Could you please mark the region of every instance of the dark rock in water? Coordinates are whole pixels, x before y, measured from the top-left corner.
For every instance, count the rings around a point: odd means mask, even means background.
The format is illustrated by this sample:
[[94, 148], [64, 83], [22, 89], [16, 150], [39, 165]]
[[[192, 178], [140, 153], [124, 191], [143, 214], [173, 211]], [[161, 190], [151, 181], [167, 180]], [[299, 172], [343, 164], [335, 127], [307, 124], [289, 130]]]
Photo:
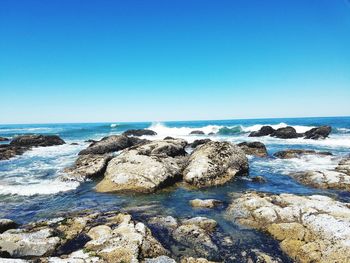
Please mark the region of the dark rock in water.
[[260, 157], [265, 157], [267, 156], [267, 152], [266, 148], [264, 144], [260, 142], [243, 142], [238, 144], [237, 145], [248, 155], [254, 155]]
[[264, 177], [260, 176], [256, 176], [251, 178], [252, 180], [252, 182], [261, 183], [266, 183], [267, 181]]
[[126, 136], [122, 135], [110, 135], [112, 136], [105, 137], [99, 141], [95, 142], [94, 142], [87, 148], [79, 152], [79, 155], [92, 154], [102, 154], [114, 152], [119, 151], [138, 144], [145, 142], [146, 141], [138, 138], [130, 138]]
[[266, 136], [271, 134], [276, 131], [274, 130], [276, 129], [274, 129], [270, 126], [264, 126], [258, 131], [254, 131], [249, 134], [249, 137], [257, 137]]
[[151, 136], [157, 135], [157, 133], [151, 130], [147, 129], [131, 129], [126, 131], [122, 134], [125, 136], [137, 136], [137, 137], [146, 135]]
[[14, 146], [6, 144], [4, 145], [0, 145], [0, 160], [7, 160], [11, 158], [16, 156], [17, 155], [21, 155], [26, 151], [29, 149], [26, 147], [22, 147]]
[[313, 140], [323, 139], [327, 138], [331, 132], [332, 129], [331, 126], [321, 126], [319, 127], [313, 128], [308, 131], [305, 132], [305, 139], [315, 139]]
[[13, 221], [9, 219], [0, 219], [0, 233], [2, 233], [10, 229], [13, 229], [17, 227], [17, 224]]
[[0, 142], [3, 141], [9, 141], [9, 139], [4, 137], [0, 137]]
[[196, 148], [189, 157], [188, 164], [183, 173], [183, 177], [186, 182], [197, 187], [205, 187], [225, 184], [227, 182], [237, 175], [240, 175], [248, 171], [249, 166], [248, 164], [248, 160], [245, 154], [239, 147], [228, 142], [215, 142], [213, 141]]
[[77, 143], [72, 143], [69, 145], [80, 145]]
[[314, 155], [329, 156], [333, 154], [329, 152], [319, 152], [312, 150], [293, 149], [289, 149], [289, 150], [280, 151], [275, 153], [274, 156], [278, 158], [285, 159], [296, 158], [300, 157], [304, 155]]
[[211, 141], [210, 139], [198, 139], [200, 140], [196, 140], [190, 145], [193, 149], [200, 145], [204, 144]]
[[271, 135], [273, 137], [284, 139], [289, 139], [294, 138], [303, 137], [303, 134], [300, 134], [296, 132], [295, 128], [291, 127], [292, 126], [287, 126], [287, 127], [276, 129], [278, 130], [274, 131]]
[[100, 155], [96, 154], [88, 154], [84, 155], [80, 155], [73, 166], [64, 170], [69, 175], [63, 179], [67, 180], [84, 181], [91, 178], [96, 177], [103, 174], [106, 169], [108, 163], [112, 158], [113, 156], [109, 154]]
[[208, 135], [211, 136], [216, 134], [214, 132], [210, 132]]
[[97, 140], [90, 139], [89, 139], [84, 142], [95, 143], [96, 141]]
[[56, 135], [22, 135], [16, 137], [11, 141], [10, 145], [16, 146], [31, 147], [48, 146], [61, 145], [66, 143], [58, 136]]
[[205, 133], [203, 131], [199, 130], [193, 130], [195, 131], [191, 131], [190, 134], [191, 135], [204, 135]]
[[174, 140], [176, 138], [170, 137], [172, 136], [168, 136], [163, 139], [164, 140]]

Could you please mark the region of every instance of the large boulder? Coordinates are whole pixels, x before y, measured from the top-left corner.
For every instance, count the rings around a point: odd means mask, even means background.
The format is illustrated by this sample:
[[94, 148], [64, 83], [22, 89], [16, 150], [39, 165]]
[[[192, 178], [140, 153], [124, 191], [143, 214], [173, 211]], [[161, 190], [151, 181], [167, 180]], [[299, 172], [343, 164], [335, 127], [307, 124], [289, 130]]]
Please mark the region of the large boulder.
[[192, 149], [193, 147], [193, 149], [200, 145], [204, 144], [211, 141], [210, 139], [200, 139], [193, 141], [190, 145]]
[[237, 175], [243, 174], [248, 171], [248, 160], [244, 152], [239, 147], [227, 142], [209, 142], [196, 148], [192, 153], [188, 161], [188, 165], [185, 169], [183, 174], [184, 180], [188, 183], [197, 187], [204, 187], [224, 184]]
[[161, 188], [172, 184], [181, 179], [181, 175], [185, 162], [183, 155], [186, 154], [184, 149], [187, 143], [183, 140], [161, 140], [159, 141], [154, 141], [125, 151], [110, 161], [107, 167], [104, 178], [96, 187], [97, 192], [106, 192], [125, 191], [149, 193]]
[[286, 127], [280, 128], [275, 131], [270, 135], [273, 137], [274, 137], [282, 139], [287, 139], [298, 138], [303, 136], [303, 134], [300, 134], [296, 132], [295, 128], [291, 127], [292, 126], [288, 126]]
[[147, 129], [130, 129], [124, 132], [123, 133], [124, 136], [145, 136], [143, 135], [152, 136], [156, 135], [158, 134], [154, 131]]
[[336, 201], [328, 197], [319, 195], [305, 196], [299, 196], [291, 194], [270, 195], [266, 194], [251, 193], [247, 193], [234, 200], [227, 210], [226, 219], [267, 232], [280, 242], [280, 246], [284, 252], [297, 262], [318, 262], [322, 263], [335, 262], [348, 262], [350, 255], [350, 204]]
[[313, 128], [308, 131], [305, 132], [305, 139], [313, 139], [317, 140], [320, 139], [324, 139], [328, 137], [331, 132], [332, 129], [331, 126], [321, 126], [319, 127]]
[[218, 206], [222, 204], [223, 202], [219, 200], [213, 199], [194, 199], [189, 201], [192, 207], [199, 208], [213, 208]]
[[130, 138], [126, 136], [122, 135], [112, 135], [103, 138], [99, 141], [91, 143], [88, 148], [85, 149], [79, 152], [79, 155], [94, 154], [103, 154], [115, 152], [119, 151], [138, 144], [145, 142], [145, 140], [143, 140], [136, 138]]
[[194, 130], [190, 132], [190, 135], [204, 135], [205, 133], [203, 131], [199, 130]]
[[254, 155], [260, 157], [266, 157], [267, 155], [267, 151], [266, 146], [262, 143], [257, 141], [255, 142], [244, 142], [237, 144], [247, 155]]
[[11, 141], [10, 145], [24, 147], [31, 147], [48, 146], [61, 145], [66, 143], [58, 136], [56, 135], [22, 135], [16, 137]]
[[102, 175], [106, 169], [108, 163], [112, 158], [113, 156], [109, 154], [88, 154], [84, 155], [80, 155], [72, 167], [68, 168], [64, 170], [67, 175], [62, 179], [80, 181], [82, 182], [88, 179], [96, 177]]
[[327, 156], [331, 156], [333, 154], [329, 152], [320, 152], [313, 150], [294, 149], [289, 149], [287, 150], [279, 151], [274, 154], [274, 158], [275, 157], [282, 159], [286, 159], [297, 158], [307, 155]]
[[249, 137], [257, 137], [266, 136], [271, 134], [276, 131], [274, 130], [276, 129], [274, 129], [270, 126], [262, 126], [259, 131], [254, 131], [249, 134]]

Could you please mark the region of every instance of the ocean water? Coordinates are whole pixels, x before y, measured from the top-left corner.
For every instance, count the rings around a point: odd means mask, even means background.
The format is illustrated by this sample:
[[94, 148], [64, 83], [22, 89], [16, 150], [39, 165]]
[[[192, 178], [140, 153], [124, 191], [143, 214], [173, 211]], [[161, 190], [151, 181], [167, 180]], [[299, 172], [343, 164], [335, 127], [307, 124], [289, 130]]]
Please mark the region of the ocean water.
[[[36, 148], [10, 160], [0, 161], [0, 218], [10, 218], [20, 223], [24, 223], [36, 220], [51, 218], [67, 212], [88, 209], [93, 211], [126, 210], [141, 218], [154, 215], [173, 215], [178, 217], [207, 216], [217, 220], [223, 233], [230, 235], [237, 244], [237, 254], [241, 249], [258, 247], [282, 255], [274, 241], [262, 233], [249, 229], [243, 229], [239, 226], [225, 220], [223, 212], [232, 198], [238, 193], [250, 190], [273, 193], [318, 194], [328, 195], [342, 201], [350, 202], [350, 192], [317, 189], [299, 184], [286, 175], [291, 172], [318, 169], [330, 169], [335, 167], [341, 158], [350, 154], [350, 117], [331, 117], [327, 118], [254, 119], [244, 120], [160, 122], [128, 123], [43, 124], [7, 125], [0, 125], [0, 136], [10, 138], [23, 134], [57, 134], [68, 143], [60, 146]], [[90, 181], [83, 183], [61, 181], [59, 177], [64, 174], [63, 169], [73, 164], [79, 151], [88, 146], [87, 139], [100, 139], [105, 136], [119, 134], [128, 129], [140, 129], [148, 128], [157, 132], [158, 136], [144, 137], [150, 139], [161, 139], [167, 136], [183, 138], [190, 142], [196, 139], [209, 137], [213, 140], [228, 141], [235, 143], [246, 141], [261, 141], [266, 145], [270, 158], [249, 157], [250, 169], [248, 177], [239, 177], [226, 185], [198, 190], [188, 189], [180, 184], [149, 195], [132, 195], [94, 192], [96, 181]], [[331, 125], [333, 130], [329, 138], [317, 141], [301, 139], [279, 139], [270, 137], [248, 138], [250, 132], [258, 130], [264, 125], [270, 125], [275, 128], [283, 127], [289, 125], [295, 127], [298, 132], [303, 132], [316, 126]], [[310, 156], [298, 159], [281, 160], [271, 157], [275, 151], [290, 149], [310, 149], [333, 152], [333, 156]], [[195, 198], [216, 198], [224, 201], [224, 206], [213, 210], [191, 208], [188, 201]], [[267, 183], [254, 183], [248, 179], [257, 175], [266, 177]], [[207, 135], [188, 135], [193, 130], [202, 130]]]

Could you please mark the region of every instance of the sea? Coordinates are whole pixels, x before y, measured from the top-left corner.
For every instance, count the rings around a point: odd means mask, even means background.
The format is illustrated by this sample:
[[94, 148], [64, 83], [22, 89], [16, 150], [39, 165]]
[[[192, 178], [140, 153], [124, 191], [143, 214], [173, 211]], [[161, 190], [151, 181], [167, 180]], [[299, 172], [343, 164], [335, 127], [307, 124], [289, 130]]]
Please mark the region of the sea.
[[[292, 172], [335, 168], [340, 159], [350, 154], [350, 117], [324, 117], [320, 118], [299, 118], [220, 120], [155, 122], [73, 123], [47, 124], [18, 124], [0, 125], [0, 136], [10, 138], [25, 134], [56, 134], [66, 141], [65, 145], [34, 148], [21, 155], [9, 160], [0, 161], [0, 218], [10, 218], [21, 224], [28, 222], [53, 218], [68, 212], [85, 210], [98, 211], [125, 210], [137, 216], [170, 215], [180, 218], [199, 216], [206, 216], [217, 220], [222, 231], [230, 236], [238, 245], [237, 250], [251, 247], [263, 249], [270, 243], [273, 253], [282, 254], [275, 242], [268, 236], [252, 229], [247, 229], [226, 220], [223, 215], [227, 206], [234, 197], [246, 191], [254, 191], [272, 193], [291, 193], [301, 195], [321, 194], [329, 196], [344, 202], [350, 202], [350, 193], [345, 191], [317, 189], [300, 184], [287, 175]], [[248, 176], [239, 177], [222, 186], [200, 189], [190, 189], [178, 184], [152, 194], [98, 193], [95, 190], [96, 181], [78, 182], [61, 180], [65, 168], [71, 166], [77, 158], [77, 153], [89, 145], [88, 139], [98, 140], [109, 135], [120, 134], [129, 129], [143, 129], [145, 128], [158, 132], [156, 136], [143, 136], [148, 139], [162, 139], [167, 136], [182, 138], [190, 142], [198, 139], [209, 138], [213, 140], [237, 143], [245, 141], [260, 141], [266, 145], [269, 158], [249, 157], [250, 170]], [[248, 137], [250, 132], [259, 130], [264, 125], [271, 125], [274, 129], [291, 125], [299, 132], [304, 132], [316, 126], [327, 125], [333, 126], [329, 138], [323, 140], [293, 139], [281, 139], [270, 137]], [[309, 156], [286, 160], [274, 158], [273, 154], [278, 151], [288, 149], [308, 149], [331, 152], [333, 156]], [[193, 209], [188, 202], [195, 198], [214, 198], [224, 201], [224, 207], [215, 209]], [[267, 183], [259, 183], [249, 180], [254, 176], [263, 176]], [[202, 130], [206, 135], [189, 135], [192, 130]]]

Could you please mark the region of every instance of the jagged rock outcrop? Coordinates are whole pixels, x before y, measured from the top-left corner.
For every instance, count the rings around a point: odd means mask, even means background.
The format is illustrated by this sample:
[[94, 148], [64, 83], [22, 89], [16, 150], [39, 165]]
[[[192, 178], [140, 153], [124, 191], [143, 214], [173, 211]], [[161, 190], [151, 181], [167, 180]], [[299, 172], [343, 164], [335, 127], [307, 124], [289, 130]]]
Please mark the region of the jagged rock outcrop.
[[312, 139], [316, 140], [320, 139], [324, 139], [328, 137], [332, 130], [331, 126], [321, 126], [319, 127], [313, 128], [308, 131], [305, 132], [305, 139]]
[[318, 262], [322, 263], [335, 262], [347, 262], [350, 257], [350, 204], [336, 201], [328, 197], [319, 195], [307, 196], [300, 196], [289, 194], [272, 195], [253, 193], [247, 193], [234, 200], [227, 210], [226, 216], [229, 220], [267, 232], [280, 242], [281, 249], [297, 262]]
[[259, 129], [261, 130], [251, 132], [249, 135], [249, 137], [260, 137], [270, 135], [274, 132], [275, 132], [275, 128], [274, 130], [271, 126], [263, 126]]
[[108, 162], [114, 157], [109, 154], [88, 154], [84, 155], [80, 155], [72, 167], [66, 169], [63, 171], [67, 174], [61, 179], [67, 180], [71, 180], [78, 181], [82, 182], [88, 179], [96, 177], [101, 175], [105, 172]]
[[100, 192], [105, 192], [126, 191], [148, 193], [153, 192], [161, 188], [172, 184], [181, 179], [182, 172], [186, 161], [184, 157], [185, 153], [186, 141], [178, 139], [179, 140], [164, 140], [154, 141], [125, 151], [118, 156], [112, 159], [108, 164], [105, 174], [104, 179], [96, 186], [96, 190]]
[[41, 147], [59, 145], [65, 144], [64, 140], [62, 140], [59, 136], [55, 135], [22, 135], [14, 138], [10, 143], [10, 145], [14, 146], [25, 147]]
[[103, 138], [99, 141], [95, 142], [93, 142], [85, 149], [79, 152], [79, 155], [94, 154], [103, 154], [115, 152], [119, 151], [138, 144], [145, 143], [146, 141], [147, 140], [143, 140], [133, 137], [129, 137], [122, 135], [112, 135]]
[[263, 143], [256, 141], [258, 142], [244, 142], [237, 144], [247, 155], [254, 155], [260, 157], [266, 157], [267, 155], [267, 151], [266, 147]]
[[147, 135], [148, 136], [153, 136], [158, 134], [155, 131], [147, 129], [131, 129], [129, 130], [128, 130], [124, 132], [123, 133], [124, 136], [135, 136], [140, 137], [138, 136], [143, 136]]
[[326, 156], [330, 156], [333, 154], [329, 152], [320, 152], [313, 150], [294, 149], [289, 149], [287, 150], [279, 151], [274, 154], [274, 158], [275, 157], [282, 159], [298, 158], [305, 155], [313, 155]]
[[227, 142], [209, 142], [196, 148], [189, 157], [188, 164], [183, 173], [183, 177], [186, 182], [197, 187], [204, 187], [224, 184], [237, 175], [243, 174], [248, 171], [248, 160], [245, 154], [239, 147]]
[[286, 127], [280, 128], [274, 131], [271, 135], [273, 137], [279, 138], [282, 139], [289, 139], [303, 137], [303, 134], [297, 133], [295, 129], [296, 128], [290, 127], [292, 126], [288, 126]]
[[3, 144], [5, 145], [0, 145], [0, 160], [7, 160], [14, 157], [18, 155], [21, 155], [28, 150], [30, 149], [27, 147], [14, 146], [7, 144]]

